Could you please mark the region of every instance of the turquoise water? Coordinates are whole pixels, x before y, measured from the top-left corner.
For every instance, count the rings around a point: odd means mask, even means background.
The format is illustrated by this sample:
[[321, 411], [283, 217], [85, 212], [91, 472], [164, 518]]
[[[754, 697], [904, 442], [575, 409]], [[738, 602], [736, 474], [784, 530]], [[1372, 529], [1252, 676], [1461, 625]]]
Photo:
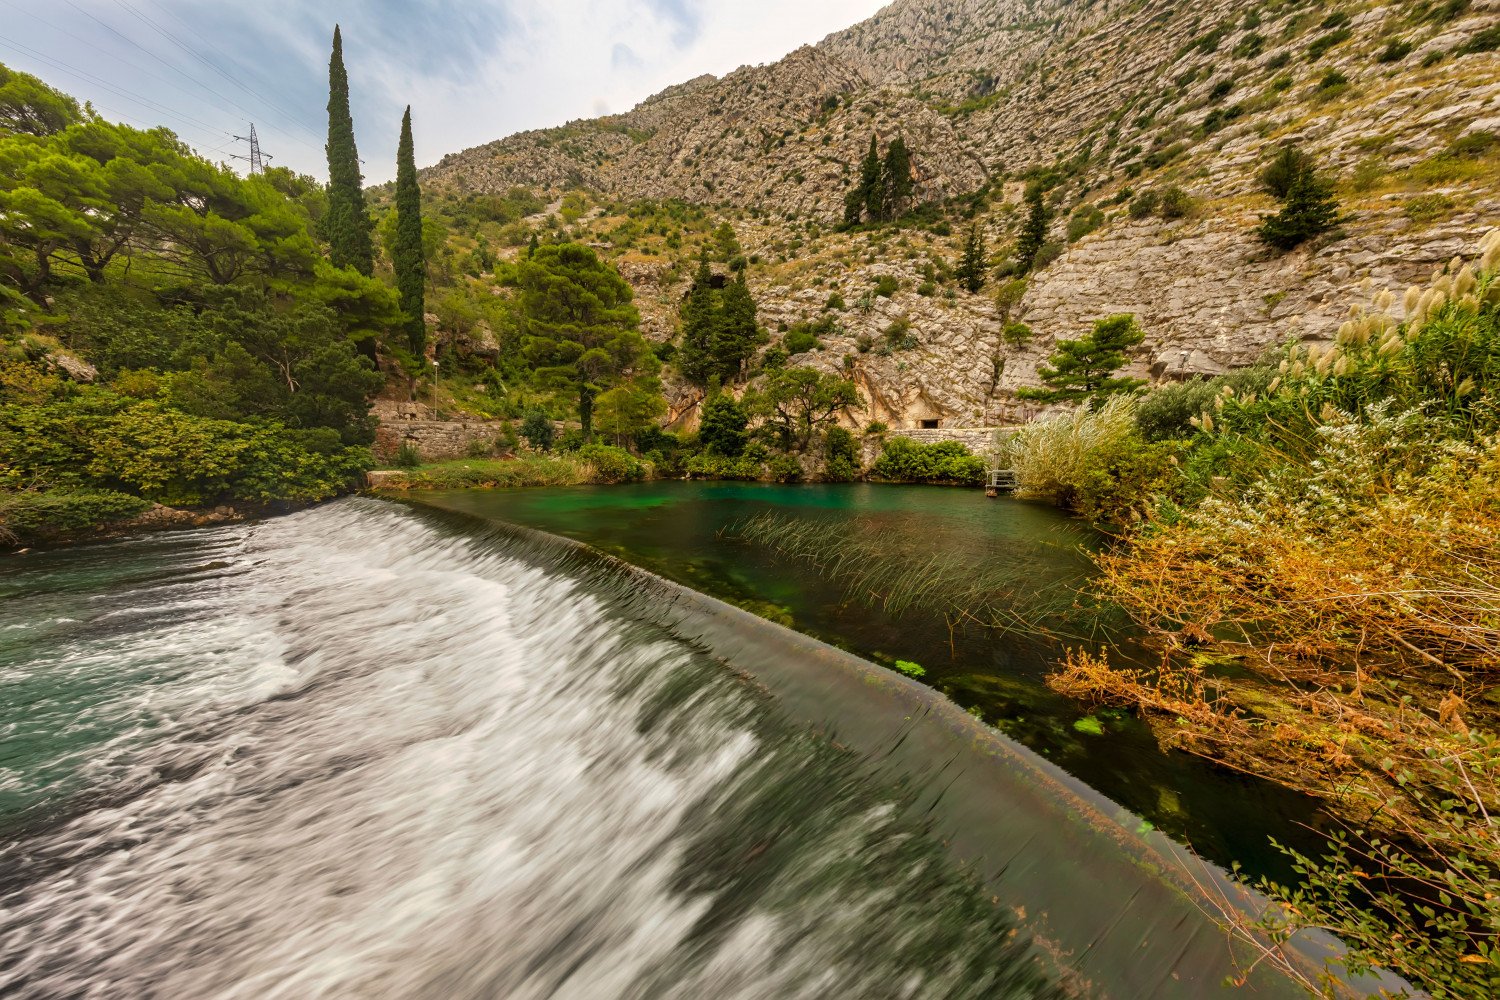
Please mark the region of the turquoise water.
[[1234, 773], [1180, 751], [1162, 751], [1146, 725], [1124, 711], [1096, 711], [1049, 691], [1043, 680], [1061, 652], [1057, 643], [970, 627], [953, 632], [936, 609], [910, 608], [892, 614], [867, 594], [850, 593], [846, 578], [735, 537], [747, 520], [765, 514], [857, 540], [868, 551], [919, 562], [940, 554], [950, 568], [968, 566], [976, 576], [1011, 580], [1017, 602], [1038, 591], [1055, 595], [1085, 585], [1091, 564], [1086, 551], [1099, 540], [1051, 507], [985, 497], [980, 490], [862, 484], [788, 486], [670, 481], [615, 487], [450, 491], [412, 495], [422, 503], [541, 529], [574, 539], [875, 661], [917, 663], [925, 672], [922, 680], [1208, 858], [1285, 878], [1292, 874], [1267, 839], [1313, 847], [1322, 840], [1314, 831], [1325, 822], [1315, 801], [1264, 780]]
[[622, 610], [618, 602], [478, 531], [446, 530], [427, 515], [373, 499], [354, 498], [272, 521], [7, 557], [0, 572], [0, 996], [35, 1000], [145, 998], [248, 1000], [330, 998], [676, 1000], [840, 997], [862, 1000], [1062, 1000], [1054, 968], [1020, 931], [1017, 913], [985, 892], [904, 804], [910, 796], [854, 752], [784, 719], [762, 694], [692, 643]]

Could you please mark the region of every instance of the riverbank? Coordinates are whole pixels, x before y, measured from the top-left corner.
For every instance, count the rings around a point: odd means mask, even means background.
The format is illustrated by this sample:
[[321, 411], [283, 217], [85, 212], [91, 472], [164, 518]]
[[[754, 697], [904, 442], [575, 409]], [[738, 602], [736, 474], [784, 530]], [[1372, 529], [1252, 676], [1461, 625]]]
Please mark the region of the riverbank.
[[52, 495], [34, 494], [19, 502], [15, 493], [0, 493], [0, 553], [25, 551], [37, 547], [59, 547], [118, 538], [141, 533], [183, 530], [242, 522], [287, 514], [313, 506], [311, 501], [238, 502], [198, 507], [174, 507], [129, 497], [107, 499], [49, 490]]

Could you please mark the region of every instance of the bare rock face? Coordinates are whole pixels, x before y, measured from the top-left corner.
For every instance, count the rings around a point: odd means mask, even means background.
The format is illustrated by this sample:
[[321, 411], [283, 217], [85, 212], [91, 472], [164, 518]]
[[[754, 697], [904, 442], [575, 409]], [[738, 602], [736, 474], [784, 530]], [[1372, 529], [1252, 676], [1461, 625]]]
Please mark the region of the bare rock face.
[[[677, 199], [705, 206], [733, 224], [752, 261], [749, 278], [765, 327], [774, 333], [833, 311], [837, 324], [818, 350], [791, 359], [853, 377], [867, 398], [852, 420], [986, 426], [1034, 416], [1016, 397], [1061, 339], [1079, 337], [1102, 315], [1133, 312], [1148, 335], [1130, 367], [1141, 378], [1185, 378], [1247, 364], [1286, 338], [1325, 339], [1369, 290], [1421, 282], [1500, 220], [1500, 55], [1474, 40], [1500, 20], [1500, 0], [1475, 0], [1462, 10], [1389, 2], [1360, 7], [1229, 0], [1185, 4], [1164, 0], [896, 0], [870, 19], [777, 61], [671, 87], [625, 114], [515, 136], [446, 158], [424, 174], [427, 185], [469, 191], [588, 188], [603, 200]], [[931, 279], [930, 262], [955, 260], [960, 229], [977, 223], [1001, 260], [1019, 229], [1026, 180], [1046, 172], [1059, 257], [1027, 278], [1023, 295], [997, 306], [998, 275], [976, 296]], [[1277, 206], [1260, 189], [1258, 173], [1282, 144], [1304, 147], [1336, 181], [1345, 217], [1340, 230], [1289, 253], [1273, 253], [1254, 237], [1255, 226]], [[878, 238], [835, 232], [843, 200], [873, 133], [886, 141], [899, 133], [912, 151], [918, 198], [953, 226], [909, 226]], [[657, 341], [672, 337], [690, 261], [614, 253], [602, 246], [635, 288], [646, 334]], [[1140, 193], [1181, 191], [1179, 218], [1129, 210]], [[691, 420], [694, 390], [668, 385], [674, 419]], [[1033, 331], [1025, 343], [1001, 335], [1016, 320]], [[895, 293], [870, 296], [881, 275], [898, 279]], [[911, 336], [890, 343], [892, 325], [906, 324]], [[824, 305], [835, 291], [849, 304], [840, 310]]]

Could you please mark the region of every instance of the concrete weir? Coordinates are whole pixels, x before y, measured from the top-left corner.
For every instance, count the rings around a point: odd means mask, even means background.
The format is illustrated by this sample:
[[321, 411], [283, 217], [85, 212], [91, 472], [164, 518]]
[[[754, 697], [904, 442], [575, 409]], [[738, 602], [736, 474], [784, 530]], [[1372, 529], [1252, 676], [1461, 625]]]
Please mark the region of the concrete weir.
[[[1166, 1000], [1216, 997], [1299, 998], [1308, 995], [1295, 981], [1257, 958], [1249, 944], [1232, 941], [1215, 919], [1223, 911], [1260, 914], [1267, 901], [1035, 753], [972, 717], [939, 693], [910, 679], [568, 539], [443, 508], [440, 497], [401, 500], [461, 532], [481, 531], [517, 557], [567, 573], [635, 619], [648, 621], [702, 648], [763, 691], [786, 716], [857, 752], [876, 769], [909, 791], [906, 808], [916, 811], [1004, 907], [1009, 908], [1081, 996]], [[1287, 951], [1312, 979], [1341, 945], [1327, 934], [1303, 933]], [[1349, 997], [1404, 987], [1399, 980], [1367, 978], [1343, 987]]]

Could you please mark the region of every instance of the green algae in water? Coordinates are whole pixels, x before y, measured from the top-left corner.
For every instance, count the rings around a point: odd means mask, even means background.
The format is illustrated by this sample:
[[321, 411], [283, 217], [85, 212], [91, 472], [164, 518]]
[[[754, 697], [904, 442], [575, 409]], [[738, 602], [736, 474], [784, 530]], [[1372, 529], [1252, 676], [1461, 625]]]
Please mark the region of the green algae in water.
[[1093, 716], [1087, 716], [1076, 720], [1073, 724], [1073, 729], [1082, 733], [1098, 736], [1103, 736], [1105, 731], [1100, 720]]

